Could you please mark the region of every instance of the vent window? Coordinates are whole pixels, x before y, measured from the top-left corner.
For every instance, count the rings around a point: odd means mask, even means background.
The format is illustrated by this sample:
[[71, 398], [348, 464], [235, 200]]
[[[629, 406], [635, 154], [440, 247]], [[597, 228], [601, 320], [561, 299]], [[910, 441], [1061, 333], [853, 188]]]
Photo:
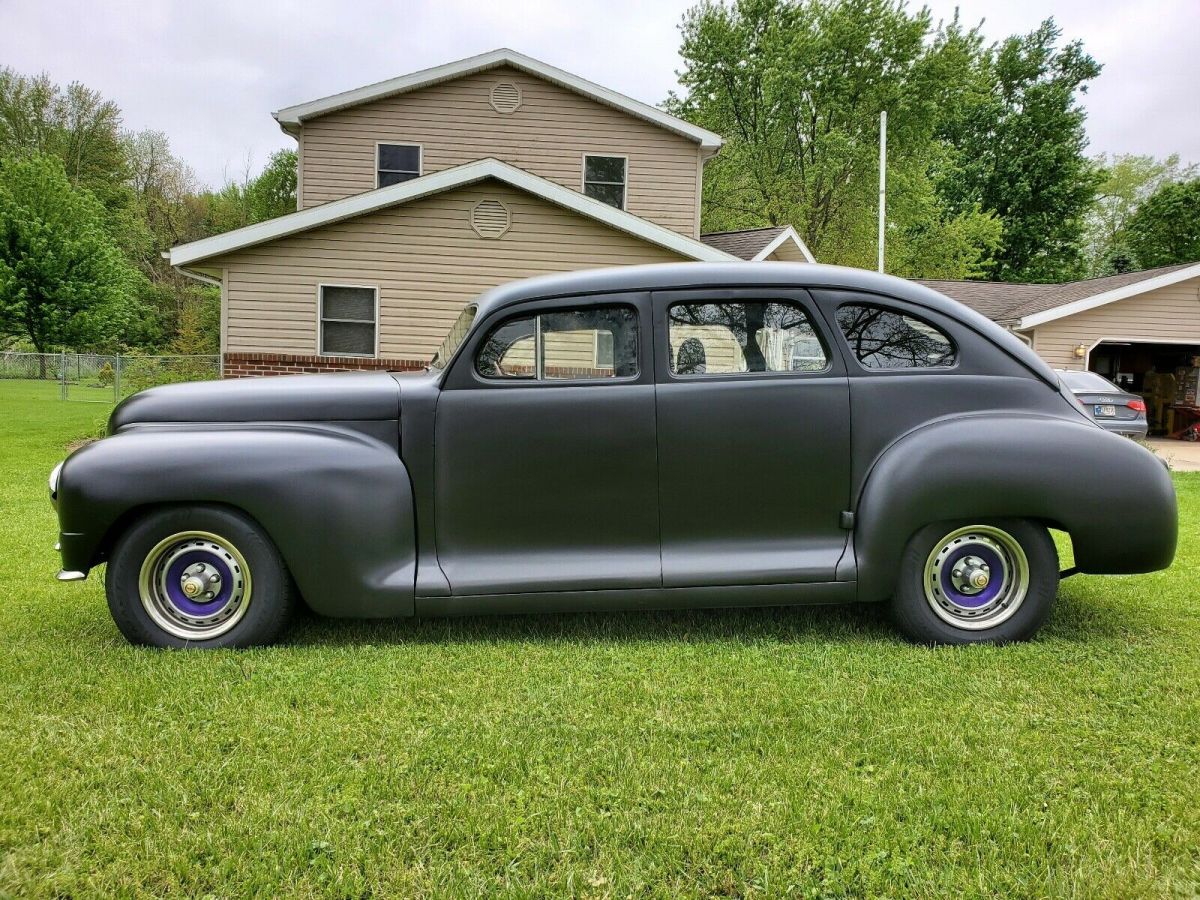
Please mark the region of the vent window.
[[375, 356], [378, 304], [377, 289], [373, 287], [322, 285], [320, 289], [320, 354], [339, 356]]
[[487, 199], [476, 204], [471, 213], [471, 226], [480, 237], [490, 239], [498, 238], [505, 234], [510, 227], [511, 221], [509, 210], [504, 204], [497, 200]]
[[411, 145], [380, 143], [377, 147], [377, 187], [384, 187], [417, 178], [421, 173], [421, 146]]
[[520, 89], [514, 84], [510, 82], [501, 82], [493, 86], [490, 93], [490, 104], [497, 113], [508, 114], [513, 113], [520, 107], [522, 100]]
[[583, 190], [585, 195], [619, 209], [625, 209], [627, 174], [627, 159], [621, 156], [584, 155]]

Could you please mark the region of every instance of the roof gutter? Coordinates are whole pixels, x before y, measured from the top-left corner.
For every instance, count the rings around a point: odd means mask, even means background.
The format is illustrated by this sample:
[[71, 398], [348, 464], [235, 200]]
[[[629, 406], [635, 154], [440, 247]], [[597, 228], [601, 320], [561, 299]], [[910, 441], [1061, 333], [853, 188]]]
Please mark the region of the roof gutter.
[[181, 265], [174, 265], [171, 267], [185, 277], [214, 287], [221, 288], [223, 283], [220, 280], [193, 270]]

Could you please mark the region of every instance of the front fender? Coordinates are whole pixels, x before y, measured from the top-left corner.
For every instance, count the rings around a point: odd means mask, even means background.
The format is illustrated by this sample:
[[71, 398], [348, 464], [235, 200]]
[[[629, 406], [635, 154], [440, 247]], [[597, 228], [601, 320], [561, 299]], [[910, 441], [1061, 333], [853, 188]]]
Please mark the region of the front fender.
[[393, 447], [360, 433], [330, 425], [257, 424], [232, 426], [148, 425], [130, 428], [80, 449], [66, 461], [61, 474], [57, 501], [64, 569], [84, 572], [103, 560], [115, 533], [140, 508], [164, 504], [226, 504], [253, 517], [275, 542], [308, 605], [324, 615], [364, 617], [412, 615], [416, 562], [412, 489], [408, 473]]
[[1081, 572], [1118, 574], [1148, 572], [1167, 567], [1173, 559], [1178, 531], [1175, 491], [1166, 467], [1150, 452], [1134, 442], [1083, 423], [1049, 417], [989, 414], [936, 421], [910, 432], [883, 451], [868, 474], [855, 512], [855, 538], [860, 600], [882, 600], [891, 595], [905, 545], [916, 531], [932, 522], [1028, 517], [1070, 533], [1076, 565]]

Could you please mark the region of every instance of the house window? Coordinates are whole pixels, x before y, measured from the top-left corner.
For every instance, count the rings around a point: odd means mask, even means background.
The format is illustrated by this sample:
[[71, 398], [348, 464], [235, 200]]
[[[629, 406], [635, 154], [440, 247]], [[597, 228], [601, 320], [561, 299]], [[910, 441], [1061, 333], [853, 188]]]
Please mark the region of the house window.
[[338, 356], [374, 356], [376, 351], [378, 300], [378, 290], [373, 287], [322, 285], [320, 289], [320, 354]]
[[638, 373], [637, 349], [638, 345], [637, 314], [633, 308], [622, 306], [599, 306], [549, 312], [507, 321], [492, 331], [477, 356], [476, 369], [479, 374], [489, 379], [522, 379], [542, 381], [607, 379], [636, 377]]
[[622, 156], [584, 155], [584, 166], [583, 191], [587, 196], [620, 209], [625, 209], [627, 174], [627, 158]]
[[408, 145], [379, 143], [377, 147], [377, 187], [383, 187], [414, 179], [421, 175], [421, 147], [417, 145]]

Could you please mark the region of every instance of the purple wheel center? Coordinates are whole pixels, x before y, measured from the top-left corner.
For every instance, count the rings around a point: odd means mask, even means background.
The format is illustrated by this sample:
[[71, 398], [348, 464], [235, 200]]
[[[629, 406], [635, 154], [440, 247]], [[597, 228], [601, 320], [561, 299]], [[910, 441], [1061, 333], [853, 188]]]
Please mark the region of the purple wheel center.
[[[960, 607], [971, 609], [981, 608], [991, 603], [999, 596], [1005, 585], [1006, 573], [1002, 559], [990, 546], [974, 543], [966, 543], [955, 548], [941, 564], [940, 587], [943, 594], [950, 602]], [[986, 587], [975, 593], [964, 593], [955, 586], [952, 577], [952, 571], [959, 561], [967, 556], [974, 556], [980, 559], [988, 566], [990, 581]]]
[[[209, 549], [197, 549], [182, 554], [170, 563], [165, 576], [165, 590], [171, 605], [185, 615], [196, 617], [207, 617], [217, 614], [229, 603], [233, 593], [234, 575], [224, 557]], [[213, 598], [189, 598], [184, 592], [182, 586], [185, 571], [197, 563], [204, 563], [214, 568], [221, 579], [221, 588]]]

